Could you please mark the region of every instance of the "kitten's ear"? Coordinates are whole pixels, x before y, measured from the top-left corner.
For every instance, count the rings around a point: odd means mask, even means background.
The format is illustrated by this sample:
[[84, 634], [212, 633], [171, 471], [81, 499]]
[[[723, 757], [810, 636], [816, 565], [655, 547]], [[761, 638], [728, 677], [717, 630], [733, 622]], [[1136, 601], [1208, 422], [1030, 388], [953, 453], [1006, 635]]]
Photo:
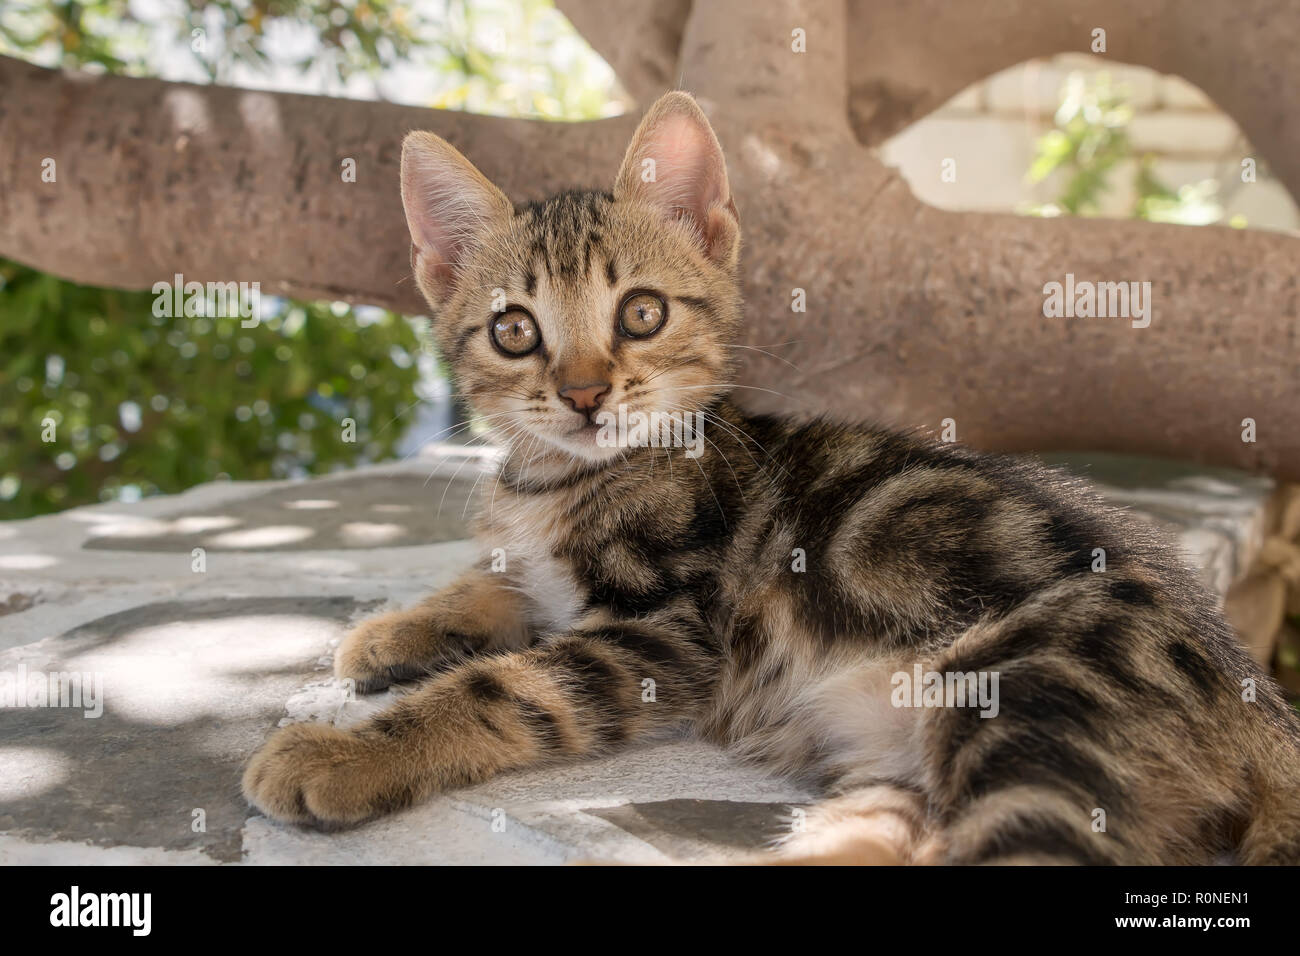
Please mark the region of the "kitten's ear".
[[666, 219], [684, 221], [692, 230], [708, 257], [723, 263], [735, 262], [739, 243], [738, 217], [730, 191], [721, 147], [705, 115], [690, 95], [676, 90], [661, 97], [646, 114], [633, 137], [614, 186], [615, 200], [637, 199], [656, 207]]
[[513, 211], [509, 200], [458, 151], [440, 137], [428, 132], [412, 132], [404, 139], [401, 162], [401, 194], [412, 243], [412, 264], [419, 287], [432, 304], [440, 303], [466, 253], [486, 226], [509, 218]]

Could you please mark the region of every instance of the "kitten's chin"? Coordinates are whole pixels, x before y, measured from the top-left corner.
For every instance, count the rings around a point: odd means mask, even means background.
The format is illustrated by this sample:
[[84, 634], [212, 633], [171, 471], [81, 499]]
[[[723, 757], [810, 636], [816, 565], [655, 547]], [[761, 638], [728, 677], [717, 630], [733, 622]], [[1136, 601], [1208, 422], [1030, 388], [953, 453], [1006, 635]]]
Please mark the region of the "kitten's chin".
[[584, 426], [579, 428], [564, 431], [541, 428], [518, 435], [507, 445], [513, 455], [517, 455], [533, 473], [549, 472], [557, 473], [576, 467], [596, 466], [615, 462], [627, 452], [627, 448], [611, 445], [600, 438], [600, 428], [593, 426]]
[[601, 428], [593, 423], [559, 434], [549, 434], [544, 436], [553, 446], [562, 451], [567, 452], [586, 463], [600, 463], [613, 461], [625, 454], [626, 448], [603, 441]]

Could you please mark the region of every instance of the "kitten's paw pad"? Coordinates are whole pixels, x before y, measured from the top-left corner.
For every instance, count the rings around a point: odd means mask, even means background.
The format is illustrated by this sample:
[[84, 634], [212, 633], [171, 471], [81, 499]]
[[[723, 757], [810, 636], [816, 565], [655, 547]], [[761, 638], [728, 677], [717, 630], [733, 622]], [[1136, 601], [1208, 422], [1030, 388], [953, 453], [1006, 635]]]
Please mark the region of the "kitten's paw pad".
[[252, 758], [243, 776], [242, 789], [248, 802], [267, 816], [280, 821], [330, 828], [355, 824], [379, 812], [374, 799], [379, 774], [374, 766], [374, 745], [358, 735], [320, 724], [300, 723], [279, 730]]

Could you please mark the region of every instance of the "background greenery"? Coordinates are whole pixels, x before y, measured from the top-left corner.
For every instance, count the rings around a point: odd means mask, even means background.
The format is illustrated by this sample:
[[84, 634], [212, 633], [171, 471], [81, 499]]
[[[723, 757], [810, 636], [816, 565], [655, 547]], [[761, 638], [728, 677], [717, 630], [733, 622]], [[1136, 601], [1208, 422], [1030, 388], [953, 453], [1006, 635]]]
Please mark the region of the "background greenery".
[[[1135, 113], [1128, 100], [1128, 90], [1112, 83], [1106, 72], [1089, 75], [1077, 71], [1068, 77], [1052, 128], [1037, 140], [1035, 156], [1026, 177], [1033, 185], [1050, 179], [1059, 183], [1059, 193], [1053, 201], [1026, 207], [1022, 212], [1042, 216], [1068, 215], [1079, 216], [1097, 215], [1104, 195], [1115, 186], [1113, 175], [1125, 160], [1134, 159], [1134, 203], [1128, 213], [1132, 218], [1187, 225], [1222, 224], [1224, 217], [1220, 181], [1207, 180], [1171, 187], [1156, 177], [1153, 157], [1135, 154], [1127, 131]], [[1240, 229], [1248, 224], [1239, 215], [1224, 223]], [[1242, 184], [1235, 168], [1230, 183]]]

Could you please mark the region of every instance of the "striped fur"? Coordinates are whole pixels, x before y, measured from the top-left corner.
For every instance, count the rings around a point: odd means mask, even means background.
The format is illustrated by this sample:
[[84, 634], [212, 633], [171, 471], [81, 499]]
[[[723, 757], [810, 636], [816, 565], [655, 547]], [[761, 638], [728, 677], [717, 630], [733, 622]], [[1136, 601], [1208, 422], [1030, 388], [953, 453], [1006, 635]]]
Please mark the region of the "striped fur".
[[[336, 670], [368, 690], [418, 675], [423, 680], [395, 706], [355, 731], [300, 724], [278, 732], [249, 765], [243, 786], [251, 802], [274, 818], [321, 826], [348, 825], [507, 770], [606, 753], [681, 727], [816, 788], [827, 796], [770, 856], [772, 863], [1207, 863], [1227, 855], [1255, 863], [1300, 863], [1300, 719], [1237, 644], [1210, 597], [1156, 533], [1109, 510], [1073, 480], [1031, 464], [863, 425], [745, 415], [729, 397], [730, 342], [739, 326], [738, 228], [715, 139], [689, 97], [670, 93], [642, 123], [613, 193], [571, 193], [510, 210], [448, 145], [420, 133], [405, 189], [418, 281], [437, 314], [437, 334], [462, 391], [509, 449], [498, 479], [483, 491], [478, 532], [484, 560], [425, 604], [362, 624], [341, 647]], [[704, 412], [706, 441], [698, 459], [682, 448], [601, 448], [556, 394], [568, 381], [608, 381], [611, 405]], [[998, 674], [999, 713], [985, 719], [975, 707], [894, 707], [890, 688], [917, 665], [924, 671]], [[536, 318], [544, 345], [521, 359], [502, 354], [488, 341], [489, 292], [497, 289]], [[647, 340], [620, 338], [613, 319], [624, 295], [639, 288], [664, 296], [670, 318]], [[454, 194], [481, 230], [474, 242], [449, 241], [420, 217], [441, 215]], [[668, 150], [671, 174], [693, 178], [646, 189], [635, 179], [646, 158]], [[421, 191], [419, 177], [432, 168], [465, 188]]]

